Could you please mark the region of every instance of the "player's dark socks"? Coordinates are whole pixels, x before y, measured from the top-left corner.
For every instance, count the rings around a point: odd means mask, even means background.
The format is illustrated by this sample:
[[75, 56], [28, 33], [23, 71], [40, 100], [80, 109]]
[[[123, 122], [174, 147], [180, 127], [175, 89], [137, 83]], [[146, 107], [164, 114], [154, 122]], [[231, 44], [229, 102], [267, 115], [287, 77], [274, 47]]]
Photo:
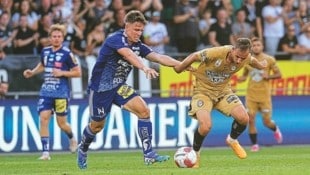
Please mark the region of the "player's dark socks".
[[49, 137], [41, 137], [42, 149], [43, 152], [49, 152]]
[[257, 133], [252, 133], [254, 134], [249, 134], [249, 135], [252, 145], [257, 144]]
[[232, 139], [237, 139], [239, 135], [241, 135], [246, 128], [246, 125], [243, 125], [239, 124], [235, 119], [232, 124], [230, 136]]
[[202, 136], [198, 131], [198, 128], [197, 128], [194, 134], [193, 148], [197, 153], [200, 149], [202, 144], [205, 137], [206, 136]]
[[152, 151], [152, 147], [151, 143], [152, 137], [152, 124], [150, 120], [148, 119], [139, 119], [138, 122], [138, 131], [141, 141], [144, 155], [145, 155]]
[[73, 137], [73, 133], [71, 132], [69, 133], [65, 132], [69, 139], [72, 139]]
[[89, 147], [89, 146], [95, 137], [96, 133], [95, 135], [91, 130], [89, 125], [87, 125], [84, 130], [83, 133], [82, 139], [81, 141], [80, 148], [83, 152], [87, 152]]
[[275, 124], [274, 127], [268, 128], [274, 132], [277, 130], [277, 126]]

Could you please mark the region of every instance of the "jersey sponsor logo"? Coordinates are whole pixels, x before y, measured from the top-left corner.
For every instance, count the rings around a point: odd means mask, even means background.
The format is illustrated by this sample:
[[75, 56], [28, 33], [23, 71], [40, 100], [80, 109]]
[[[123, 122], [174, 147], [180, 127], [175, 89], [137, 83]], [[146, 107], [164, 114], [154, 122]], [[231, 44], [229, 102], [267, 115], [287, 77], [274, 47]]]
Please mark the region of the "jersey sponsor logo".
[[249, 74], [251, 78], [253, 81], [258, 82], [262, 80], [264, 78], [262, 76], [264, 71], [262, 70], [254, 69], [249, 73], [251, 74]]
[[67, 103], [66, 99], [56, 99], [55, 102], [55, 110], [57, 113], [61, 113], [66, 112], [67, 107]]
[[208, 71], [207, 69], [206, 74], [206, 75], [211, 82], [216, 83], [221, 83], [225, 81], [226, 79], [230, 77], [230, 74], [222, 72], [216, 72]]
[[226, 100], [228, 104], [229, 102], [229, 104], [233, 102], [235, 102], [236, 103], [238, 99], [239, 98], [235, 95], [231, 95], [227, 97]]
[[64, 55], [64, 53], [58, 52], [57, 51], [56, 56], [58, 56], [63, 57]]
[[55, 62], [54, 65], [56, 68], [61, 68], [62, 67], [62, 63], [60, 62]]
[[134, 89], [127, 85], [125, 85], [121, 86], [118, 90], [117, 93], [124, 98], [127, 98], [134, 93]]
[[58, 86], [59, 85], [51, 84], [44, 84], [42, 85], [42, 89], [43, 89], [47, 91], [56, 91]]

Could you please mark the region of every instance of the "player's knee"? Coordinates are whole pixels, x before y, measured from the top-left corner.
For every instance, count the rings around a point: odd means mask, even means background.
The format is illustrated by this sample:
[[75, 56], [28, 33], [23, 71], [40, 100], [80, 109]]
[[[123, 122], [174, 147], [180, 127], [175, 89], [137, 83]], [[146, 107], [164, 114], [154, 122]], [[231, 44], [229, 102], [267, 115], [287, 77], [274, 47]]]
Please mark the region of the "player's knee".
[[49, 121], [49, 119], [44, 117], [40, 117], [40, 124], [41, 126], [45, 126], [48, 125]]
[[101, 131], [103, 129], [104, 125], [103, 123], [95, 123], [97, 124], [91, 123], [90, 126], [90, 128], [93, 133], [97, 133]]
[[59, 128], [64, 131], [67, 129], [68, 124], [66, 123], [61, 123], [57, 125], [59, 126]]
[[255, 124], [255, 118], [254, 117], [250, 117], [249, 120], [249, 124]]
[[212, 126], [207, 124], [203, 124], [202, 126], [201, 124], [199, 130], [201, 135], [207, 135], [211, 129], [212, 127]]
[[150, 117], [150, 110], [148, 108], [144, 108], [144, 109], [138, 112], [137, 116], [141, 119], [145, 119]]
[[249, 117], [247, 116], [243, 116], [239, 118], [238, 118], [237, 122], [242, 125], [247, 125], [249, 122]]
[[97, 126], [91, 129], [94, 133], [96, 133], [100, 132], [103, 128], [103, 126]]
[[270, 127], [274, 125], [274, 122], [271, 120], [269, 119], [265, 120], [267, 119], [263, 120], [263, 124], [268, 127]]

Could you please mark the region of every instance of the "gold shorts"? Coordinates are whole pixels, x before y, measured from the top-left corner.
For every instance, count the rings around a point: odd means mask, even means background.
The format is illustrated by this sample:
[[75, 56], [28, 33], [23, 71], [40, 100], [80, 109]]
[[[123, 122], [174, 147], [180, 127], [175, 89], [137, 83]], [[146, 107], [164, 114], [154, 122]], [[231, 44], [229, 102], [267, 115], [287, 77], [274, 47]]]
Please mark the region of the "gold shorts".
[[248, 113], [252, 115], [256, 114], [258, 112], [266, 113], [270, 113], [272, 109], [272, 106], [271, 99], [266, 99], [266, 100], [261, 102], [257, 102], [247, 99], [246, 100], [246, 108]]
[[204, 94], [200, 93], [201, 94], [195, 94], [192, 98], [188, 114], [193, 117], [196, 118], [196, 112], [200, 110], [206, 110], [211, 112], [213, 110], [211, 109], [216, 109], [222, 113], [227, 116], [230, 116], [232, 109], [236, 107], [237, 106], [242, 105], [242, 103], [239, 98], [238, 96], [233, 93], [229, 93], [218, 99], [218, 101], [215, 101], [213, 100], [208, 96]]

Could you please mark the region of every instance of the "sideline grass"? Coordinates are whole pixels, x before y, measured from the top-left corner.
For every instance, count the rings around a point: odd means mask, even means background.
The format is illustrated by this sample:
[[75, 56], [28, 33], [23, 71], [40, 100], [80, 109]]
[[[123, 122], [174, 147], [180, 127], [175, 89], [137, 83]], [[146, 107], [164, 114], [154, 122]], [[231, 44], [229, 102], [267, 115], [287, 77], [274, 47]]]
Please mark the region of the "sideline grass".
[[252, 153], [247, 146], [246, 149], [249, 156], [243, 160], [238, 159], [229, 148], [203, 148], [201, 154], [201, 168], [197, 169], [187, 169], [177, 168], [173, 160], [173, 155], [175, 150], [158, 150], [162, 154], [167, 154], [172, 157], [169, 161], [148, 166], [144, 165], [142, 161], [141, 151], [122, 151], [118, 152], [114, 151], [102, 151], [98, 152], [90, 151], [88, 158], [88, 170], [79, 170], [76, 164], [76, 155], [65, 152], [54, 152], [50, 161], [38, 161], [39, 153], [13, 154], [0, 154], [0, 175], [104, 175], [102, 174], [117, 175], [125, 174], [128, 175], [200, 175], [204, 174], [209, 175], [225, 175], [229, 174], [248, 175], [291, 175], [310, 174], [310, 145], [301, 145], [299, 146], [285, 146], [263, 147], [260, 152]]

